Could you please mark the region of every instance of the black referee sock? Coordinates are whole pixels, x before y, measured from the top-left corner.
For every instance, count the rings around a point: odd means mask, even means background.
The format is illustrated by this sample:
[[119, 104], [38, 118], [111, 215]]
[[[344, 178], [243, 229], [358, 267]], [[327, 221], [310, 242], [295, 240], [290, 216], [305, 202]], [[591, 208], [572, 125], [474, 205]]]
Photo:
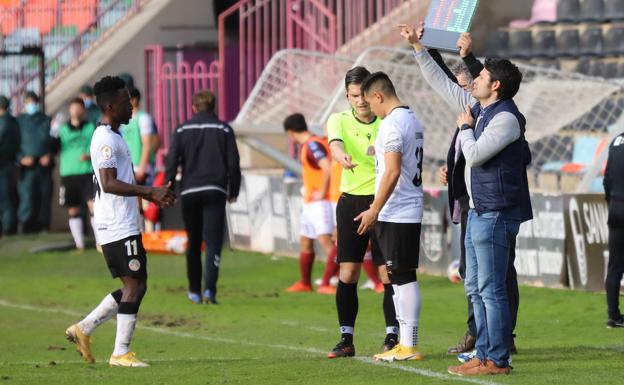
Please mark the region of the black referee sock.
[[396, 317], [396, 312], [393, 299], [394, 292], [392, 284], [384, 284], [383, 310], [386, 324], [386, 334], [394, 334], [395, 340], [399, 330], [399, 323]]
[[336, 304], [341, 332], [341, 337], [348, 343], [352, 343], [353, 337], [353, 330], [358, 310], [358, 306], [357, 283], [346, 283], [339, 281], [336, 293]]

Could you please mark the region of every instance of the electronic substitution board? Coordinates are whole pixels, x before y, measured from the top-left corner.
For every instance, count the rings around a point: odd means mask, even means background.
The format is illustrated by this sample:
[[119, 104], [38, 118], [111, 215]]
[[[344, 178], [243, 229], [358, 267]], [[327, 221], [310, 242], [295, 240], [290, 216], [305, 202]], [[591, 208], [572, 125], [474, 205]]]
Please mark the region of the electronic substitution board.
[[422, 40], [423, 45], [430, 48], [434, 48], [447, 51], [458, 52], [456, 45], [458, 39], [461, 33], [468, 32], [470, 28], [472, 20], [478, 5], [479, 0], [431, 0], [425, 23], [425, 33]]

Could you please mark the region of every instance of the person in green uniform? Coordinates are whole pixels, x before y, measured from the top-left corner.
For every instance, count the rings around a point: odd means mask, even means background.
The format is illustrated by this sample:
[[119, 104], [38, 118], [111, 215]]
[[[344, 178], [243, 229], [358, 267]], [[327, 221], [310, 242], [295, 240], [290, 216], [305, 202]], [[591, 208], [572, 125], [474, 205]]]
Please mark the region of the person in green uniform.
[[69, 103], [69, 121], [61, 126], [56, 134], [56, 142], [59, 152], [61, 185], [59, 192], [59, 204], [68, 209], [69, 219], [69, 226], [77, 249], [81, 250], [85, 249], [83, 219], [81, 215], [81, 208], [86, 204], [90, 212], [93, 231], [97, 236], [93, 220], [93, 170], [90, 157], [90, 147], [91, 139], [96, 128], [94, 123], [87, 120], [87, 112], [82, 98], [76, 98]]
[[16, 119], [10, 114], [9, 109], [10, 102], [7, 97], [0, 95], [0, 234], [6, 235], [15, 233], [16, 229], [16, 211], [13, 190], [17, 155], [20, 148], [20, 130]]
[[101, 115], [101, 111], [95, 102], [95, 97], [93, 89], [90, 85], [83, 85], [79, 91], [79, 97], [83, 100], [85, 107], [87, 116], [87, 120], [97, 126]]
[[18, 184], [19, 203], [17, 216], [23, 233], [43, 231], [48, 231], [50, 223], [52, 189], [53, 151], [50, 130], [51, 118], [40, 111], [39, 98], [36, 93], [29, 91], [24, 94], [24, 112], [18, 118], [21, 135], [21, 144], [18, 156], [20, 164], [20, 173]]
[[343, 167], [340, 186], [341, 195], [336, 206], [337, 238], [337, 261], [339, 265], [339, 281], [336, 292], [336, 302], [341, 338], [337, 345], [328, 354], [328, 358], [351, 357], [355, 355], [353, 337], [358, 308], [357, 286], [365, 253], [370, 242], [373, 262], [377, 265], [384, 288], [383, 308], [386, 325], [386, 336], [383, 344], [384, 350], [391, 350], [397, 344], [399, 326], [396, 316], [393, 300], [393, 291], [387, 272], [384, 259], [379, 248], [374, 232], [358, 234], [359, 221], [354, 220], [361, 210], [367, 211], [374, 199], [375, 183], [375, 155], [374, 146], [381, 120], [373, 114], [360, 89], [361, 84], [370, 73], [366, 68], [359, 66], [348, 71], [345, 77], [345, 93], [351, 109], [333, 114], [329, 118], [327, 124], [328, 137], [332, 158]]
[[132, 118], [128, 124], [121, 127], [121, 133], [129, 148], [134, 168], [135, 177], [138, 184], [145, 184], [151, 172], [154, 158], [154, 152], [152, 151], [154, 124], [151, 116], [140, 108], [141, 93], [135, 88], [129, 89], [131, 103], [133, 108]]

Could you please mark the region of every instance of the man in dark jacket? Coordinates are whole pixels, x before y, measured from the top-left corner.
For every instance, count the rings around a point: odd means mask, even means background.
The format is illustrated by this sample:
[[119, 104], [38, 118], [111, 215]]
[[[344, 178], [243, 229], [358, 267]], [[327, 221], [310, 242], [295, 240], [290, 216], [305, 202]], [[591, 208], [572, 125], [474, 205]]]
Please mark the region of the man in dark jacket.
[[20, 130], [17, 121], [9, 112], [9, 99], [0, 94], [0, 234], [6, 235], [15, 233], [16, 229], [16, 211], [13, 191], [17, 155], [20, 148]]
[[39, 97], [34, 92], [30, 91], [24, 94], [24, 111], [18, 118], [21, 134], [21, 147], [19, 155], [20, 166], [20, 175], [18, 185], [19, 198], [18, 219], [22, 227], [23, 232], [35, 232], [49, 229], [51, 211], [53, 156], [53, 150], [52, 139], [50, 135], [50, 128], [51, 118], [40, 111]]
[[[182, 200], [182, 212], [188, 239], [186, 255], [187, 261], [187, 274], [189, 282], [188, 297], [192, 302], [199, 303], [216, 304], [217, 283], [225, 221], [225, 201], [234, 202], [238, 197], [241, 179], [238, 151], [234, 132], [228, 124], [221, 121], [215, 115], [216, 98], [211, 91], [200, 91], [193, 96], [193, 109], [195, 116], [177, 128], [173, 134], [166, 162], [166, 180], [174, 185], [178, 168], [181, 167], [182, 175], [180, 193]], [[202, 269], [201, 256], [202, 239], [206, 246], [206, 260], [204, 266], [204, 275], [205, 285], [202, 297], [201, 286]]]
[[[465, 239], [469, 208], [469, 197], [464, 179], [465, 161], [458, 138], [460, 130], [457, 128], [453, 137], [447, 156], [447, 164], [440, 169], [439, 175], [441, 183], [448, 186], [448, 198], [450, 214], [452, 221], [460, 224], [461, 232], [461, 249], [459, 271], [461, 277], [465, 279], [466, 264]], [[463, 33], [457, 43], [463, 63], [449, 70], [438, 51], [430, 48], [429, 53], [439, 66], [444, 70], [448, 77], [466, 91], [471, 92], [473, 84], [473, 79], [477, 78], [484, 67], [472, 53], [472, 36], [468, 33]], [[513, 239], [508, 266], [506, 285], [510, 309], [510, 329], [512, 334], [510, 349], [510, 353], [516, 353], [516, 348], [514, 340], [514, 334], [519, 306], [519, 294], [516, 269], [514, 265], [515, 259], [515, 239]], [[477, 353], [474, 349], [477, 333], [472, 302], [467, 296], [468, 308], [468, 317], [467, 321], [468, 329], [457, 345], [448, 348], [448, 354], [459, 354], [458, 359], [464, 363]]]
[[620, 285], [624, 271], [624, 174], [621, 170], [624, 163], [624, 132], [614, 139], [610, 146], [604, 181], [605, 196], [609, 206], [608, 220], [609, 232], [609, 258], [607, 275], [605, 285], [607, 295], [608, 315], [607, 328], [624, 327], [624, 318], [620, 311], [619, 306]]
[[475, 81], [472, 91], [467, 92], [451, 81], [439, 67], [420, 43], [415, 29], [406, 25], [401, 25], [401, 35], [414, 47], [414, 55], [427, 81], [445, 100], [460, 113], [458, 120], [460, 147], [466, 162], [464, 175], [470, 208], [466, 233], [466, 272], [465, 289], [473, 304], [477, 329], [476, 357], [462, 365], [449, 367], [449, 373], [462, 376], [509, 374], [511, 369], [509, 365], [510, 330], [511, 320], [506, 286], [507, 270], [510, 260], [510, 249], [516, 245], [512, 242], [519, 230], [520, 223], [532, 218], [532, 213], [526, 168], [530, 160], [530, 152], [524, 136], [526, 121], [512, 100], [519, 89], [522, 75], [517, 67], [506, 59], [487, 59], [480, 75]]

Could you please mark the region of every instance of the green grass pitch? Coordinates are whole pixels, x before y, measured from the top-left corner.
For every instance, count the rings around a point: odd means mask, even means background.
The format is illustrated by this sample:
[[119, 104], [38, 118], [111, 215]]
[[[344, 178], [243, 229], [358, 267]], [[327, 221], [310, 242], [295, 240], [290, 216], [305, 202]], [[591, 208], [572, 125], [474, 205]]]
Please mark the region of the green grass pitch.
[[[448, 375], [445, 368], [458, 362], [444, 352], [464, 333], [466, 306], [462, 285], [453, 285], [445, 278], [420, 276], [423, 304], [420, 327], [421, 350], [426, 358], [421, 362], [378, 364], [369, 358], [379, 350], [385, 331], [381, 309], [382, 296], [369, 291], [359, 291], [360, 306], [355, 339], [357, 354], [355, 359], [328, 360], [324, 355], [338, 341], [338, 328], [333, 297], [313, 294], [286, 294], [283, 290], [297, 278], [298, 274], [296, 260], [235, 251], [224, 252], [218, 306], [193, 305], [186, 298], [185, 261], [181, 256], [148, 255], [149, 288], [141, 309], [132, 349], [153, 366], [146, 368], [109, 368], [106, 362], [112, 351], [115, 327], [113, 321], [103, 325], [93, 334], [93, 349], [97, 364], [85, 364], [64, 337], [64, 329], [85, 314], [109, 292], [119, 287], [118, 281], [111, 279], [102, 256], [95, 251], [30, 254], [27, 250], [41, 242], [41, 237], [13, 237], [0, 241], [0, 384], [342, 384], [460, 384], [464, 383], [535, 384], [624, 384], [624, 329], [605, 329], [606, 307], [604, 294], [521, 287], [521, 301], [516, 342], [519, 352], [514, 358], [512, 375], [487, 378], [465, 379]], [[67, 235], [48, 235], [43, 240], [69, 239]], [[316, 264], [315, 277], [321, 276], [322, 264]]]

